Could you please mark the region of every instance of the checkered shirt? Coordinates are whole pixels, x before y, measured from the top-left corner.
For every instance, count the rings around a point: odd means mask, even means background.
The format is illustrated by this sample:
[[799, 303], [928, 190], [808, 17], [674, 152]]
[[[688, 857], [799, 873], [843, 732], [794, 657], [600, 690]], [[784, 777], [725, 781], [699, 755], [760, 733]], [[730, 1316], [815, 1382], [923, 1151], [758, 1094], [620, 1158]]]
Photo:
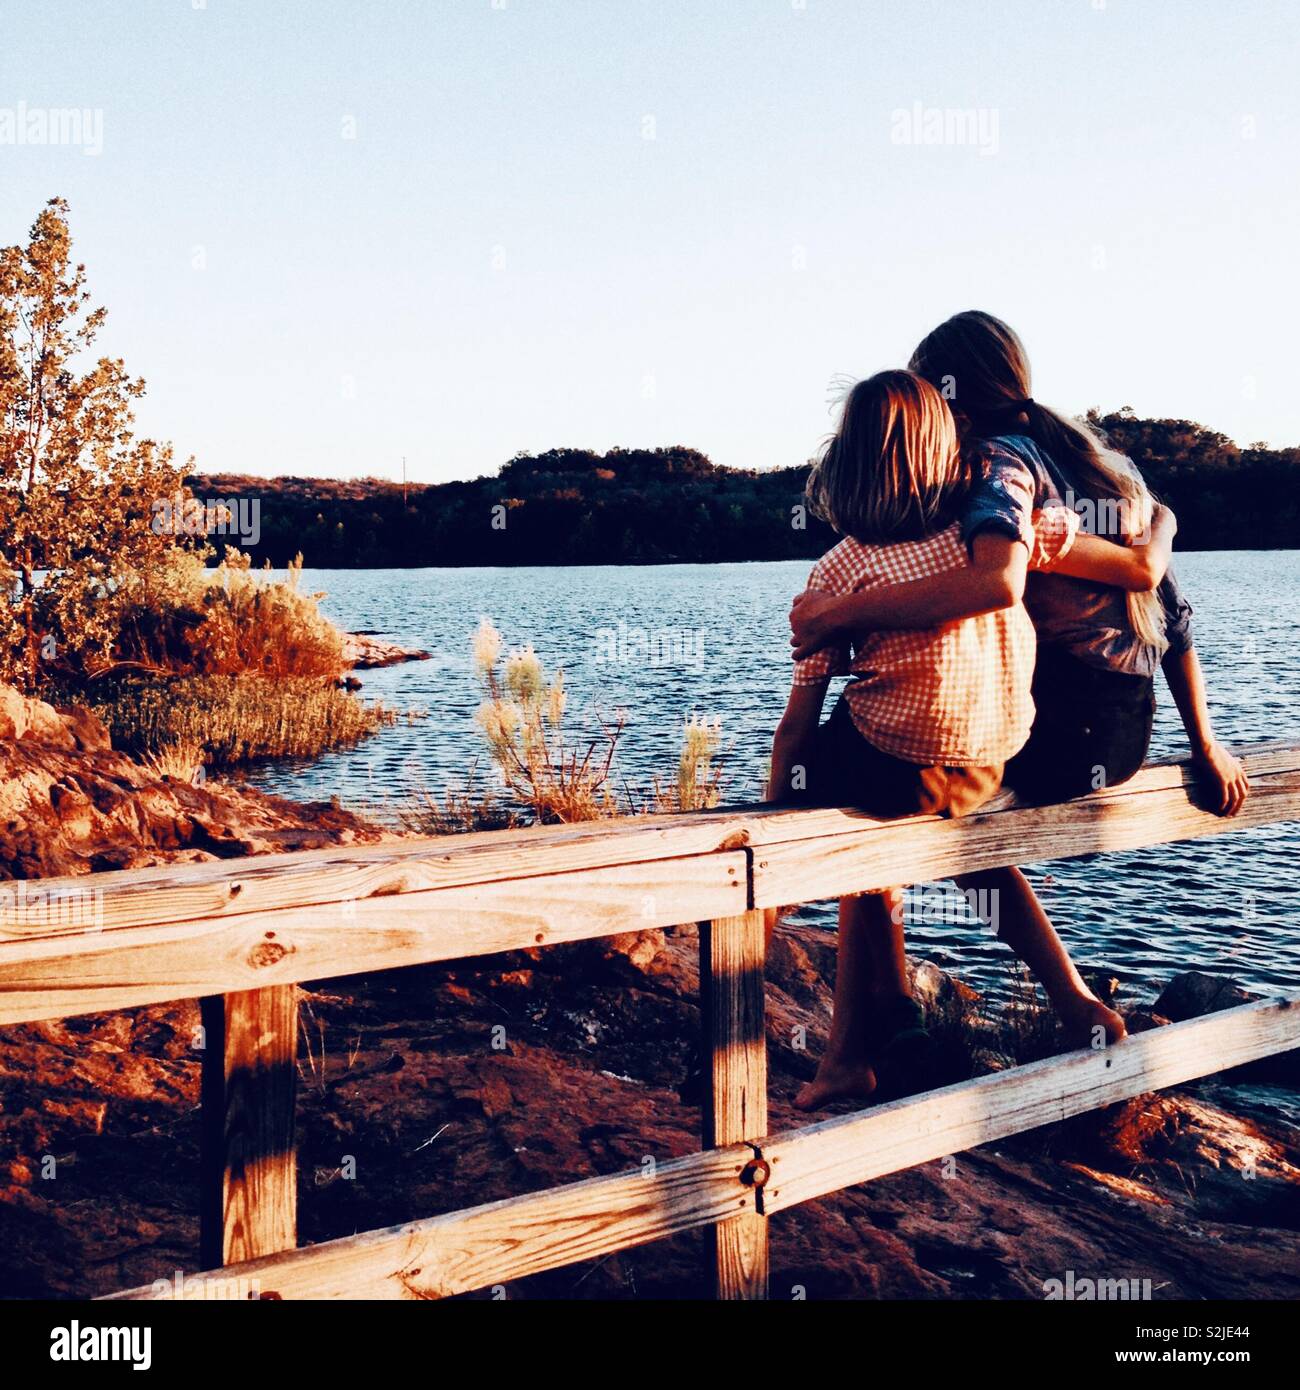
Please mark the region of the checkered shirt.
[[[1031, 685], [1035, 656], [1035, 631], [1022, 603], [1010, 608], [925, 629], [869, 632], [852, 651], [848, 645], [828, 647], [795, 665], [794, 684], [816, 685], [836, 676], [853, 675], [845, 691], [856, 727], [869, 742], [888, 754], [922, 765], [977, 766], [1006, 761], [1026, 743], [1034, 713]], [[869, 545], [847, 537], [824, 556], [813, 569], [807, 588], [840, 595], [875, 586], [902, 583], [970, 566], [959, 523], [919, 541]], [[1061, 506], [1025, 516], [1022, 538], [1029, 548], [1031, 566], [1047, 569], [1071, 547], [1079, 524], [1077, 514]]]

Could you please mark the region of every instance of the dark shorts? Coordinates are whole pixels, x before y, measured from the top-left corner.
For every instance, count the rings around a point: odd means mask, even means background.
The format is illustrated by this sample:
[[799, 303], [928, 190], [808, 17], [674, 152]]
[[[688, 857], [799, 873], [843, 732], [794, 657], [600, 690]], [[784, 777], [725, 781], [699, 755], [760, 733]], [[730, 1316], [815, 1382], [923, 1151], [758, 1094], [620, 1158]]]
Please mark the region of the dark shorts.
[[847, 703], [842, 697], [813, 737], [805, 770], [805, 785], [792, 793], [789, 799], [800, 805], [857, 807], [874, 816], [886, 819], [921, 813], [960, 816], [976, 810], [1001, 788], [1003, 764], [983, 766], [920, 765], [902, 760], [880, 750], [861, 735], [854, 724]]
[[1093, 667], [1060, 649], [1039, 645], [1033, 685], [1036, 714], [1028, 742], [1006, 765], [1005, 780], [1021, 799], [1032, 804], [1050, 804], [1127, 781], [1143, 764], [1149, 748], [1155, 704], [1153, 679]]

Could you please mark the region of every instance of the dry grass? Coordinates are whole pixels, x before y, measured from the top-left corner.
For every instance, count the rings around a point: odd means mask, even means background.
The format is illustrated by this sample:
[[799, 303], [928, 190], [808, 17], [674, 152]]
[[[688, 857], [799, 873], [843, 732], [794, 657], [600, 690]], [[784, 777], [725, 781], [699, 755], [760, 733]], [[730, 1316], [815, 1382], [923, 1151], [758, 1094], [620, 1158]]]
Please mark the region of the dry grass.
[[957, 1063], [960, 1074], [943, 1077], [944, 1083], [995, 1068], [1024, 1065], [1060, 1054], [1065, 1042], [1056, 1016], [1023, 964], [1009, 965], [1009, 985], [1005, 999], [990, 998], [957, 989], [941, 991], [938, 1000], [926, 999], [926, 1026], [951, 1062], [965, 1058], [970, 1064]]
[[711, 809], [719, 805], [723, 774], [720, 753], [721, 733], [720, 718], [709, 720], [692, 714], [686, 721], [675, 781], [665, 787], [657, 777], [653, 783], [653, 803], [650, 809], [661, 812], [681, 812]]
[[1062, 1047], [1061, 1027], [1055, 1014], [1025, 967], [1017, 963], [1011, 967], [1010, 997], [996, 1019], [1001, 1048], [1016, 1066], [1041, 1060], [1059, 1053]]
[[584, 746], [570, 742], [563, 725], [567, 701], [562, 671], [549, 678], [530, 645], [503, 656], [501, 636], [485, 619], [474, 638], [473, 656], [485, 693], [476, 717], [510, 797], [529, 810], [537, 823], [578, 822], [619, 814], [618, 802], [610, 786], [611, 770], [624, 721], [620, 714], [612, 724], [601, 723], [601, 735]]
[[418, 835], [442, 835], [476, 831], [514, 828], [526, 823], [520, 811], [507, 806], [489, 792], [478, 788], [475, 783], [475, 769], [471, 770], [464, 787], [447, 789], [440, 797], [422, 787], [397, 809], [396, 819], [402, 829]]
[[598, 719], [600, 731], [594, 738], [574, 739], [564, 728], [567, 700], [562, 671], [549, 676], [530, 645], [504, 654], [501, 635], [484, 619], [473, 639], [472, 655], [485, 697], [475, 715], [504, 788], [500, 794], [480, 785], [473, 766], [462, 787], [448, 789], [438, 796], [422, 788], [395, 811], [382, 807], [405, 831], [433, 835], [551, 823], [569, 823], [622, 816], [704, 809], [718, 805], [723, 781], [720, 721], [692, 716], [686, 720], [675, 774], [669, 781], [654, 777], [646, 794], [624, 784], [615, 790], [615, 762], [626, 718], [620, 713], [611, 720]]
[[226, 766], [264, 757], [313, 757], [328, 749], [351, 745], [398, 717], [382, 704], [367, 704], [338, 687], [343, 673], [343, 634], [319, 612], [319, 595], [301, 590], [301, 555], [280, 580], [268, 569], [253, 573], [248, 556], [230, 548], [216, 569], [206, 569], [201, 555], [175, 547], [159, 564], [129, 580], [111, 664], [90, 675], [67, 673], [52, 697], [89, 706], [105, 721], [117, 745], [149, 758], [161, 775], [192, 778], [196, 765]]
[[[295, 1063], [300, 1079], [321, 1095], [325, 1094], [330, 1083], [326, 1044], [327, 1028], [326, 1021], [315, 1013], [310, 996], [304, 992], [300, 997], [299, 1024], [303, 1045]], [[362, 1035], [358, 1032], [347, 1049], [346, 1064], [342, 1069], [342, 1076], [352, 1072], [362, 1051]]]
[[155, 759], [170, 756], [168, 749], [201, 750], [200, 758], [212, 766], [227, 766], [262, 757], [314, 757], [326, 749], [353, 744], [398, 718], [398, 713], [379, 703], [365, 703], [349, 693], [317, 679], [294, 677], [273, 681], [251, 676], [208, 676], [155, 681], [132, 679], [92, 687], [86, 702], [108, 727], [116, 745]]
[[174, 742], [166, 743], [142, 757], [142, 763], [158, 776], [193, 784], [201, 779], [204, 769], [204, 753], [202, 745], [193, 739], [182, 739]]

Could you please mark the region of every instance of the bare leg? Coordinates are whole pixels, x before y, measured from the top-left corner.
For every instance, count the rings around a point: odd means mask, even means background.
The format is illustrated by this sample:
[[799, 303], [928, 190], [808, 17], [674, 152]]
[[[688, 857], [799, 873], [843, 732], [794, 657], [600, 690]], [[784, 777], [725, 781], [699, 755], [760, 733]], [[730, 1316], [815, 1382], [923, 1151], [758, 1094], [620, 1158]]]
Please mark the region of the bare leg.
[[1011, 948], [1043, 986], [1071, 1041], [1078, 1046], [1098, 1046], [1121, 1040], [1127, 1033], [1121, 1016], [1101, 1002], [1085, 984], [1024, 874], [1017, 868], [1001, 868], [962, 875], [956, 879], [959, 886], [988, 896], [991, 912], [980, 914], [998, 921], [998, 936]]
[[910, 996], [903, 936], [902, 894], [899, 888], [840, 900], [836, 982], [831, 1033], [815, 1079], [799, 1091], [794, 1104], [801, 1109], [815, 1109], [834, 1099], [869, 1096], [876, 1088], [876, 1079], [867, 1054], [868, 1027], [873, 1011], [883, 1000]]

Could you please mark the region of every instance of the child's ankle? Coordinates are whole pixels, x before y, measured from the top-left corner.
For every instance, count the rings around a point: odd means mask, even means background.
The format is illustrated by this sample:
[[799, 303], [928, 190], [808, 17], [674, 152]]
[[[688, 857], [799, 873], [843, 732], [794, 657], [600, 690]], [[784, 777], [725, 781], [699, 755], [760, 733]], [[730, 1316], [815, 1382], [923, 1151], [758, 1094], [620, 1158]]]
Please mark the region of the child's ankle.
[[864, 1040], [855, 1039], [835, 1045], [829, 1043], [823, 1054], [822, 1064], [832, 1066], [838, 1069], [858, 1067], [869, 1064], [870, 1051]]

